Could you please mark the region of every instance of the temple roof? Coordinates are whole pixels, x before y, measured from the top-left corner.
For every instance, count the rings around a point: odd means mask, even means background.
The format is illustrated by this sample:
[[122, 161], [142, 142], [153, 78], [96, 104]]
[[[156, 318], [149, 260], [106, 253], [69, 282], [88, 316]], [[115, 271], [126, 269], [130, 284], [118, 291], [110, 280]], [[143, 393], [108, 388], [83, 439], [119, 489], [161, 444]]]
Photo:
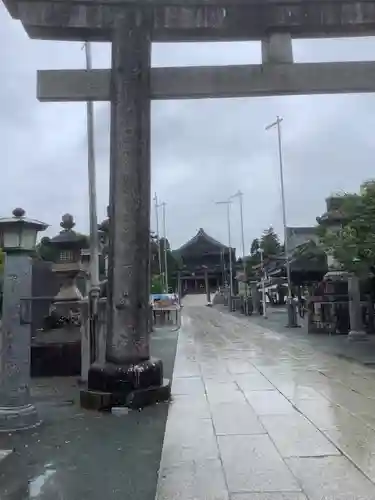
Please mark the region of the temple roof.
[[205, 232], [203, 228], [200, 228], [195, 236], [188, 241], [175, 251], [175, 252], [180, 254], [185, 252], [185, 251], [195, 247], [206, 247], [212, 250], [222, 251], [228, 249], [228, 247], [210, 236]]

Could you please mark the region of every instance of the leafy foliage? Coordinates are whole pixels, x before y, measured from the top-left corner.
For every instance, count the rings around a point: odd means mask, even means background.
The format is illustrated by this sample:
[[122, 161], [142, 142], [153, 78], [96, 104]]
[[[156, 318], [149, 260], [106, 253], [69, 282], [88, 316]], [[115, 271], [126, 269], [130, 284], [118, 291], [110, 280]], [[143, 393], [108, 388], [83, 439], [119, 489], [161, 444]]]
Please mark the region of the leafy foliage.
[[258, 238], [256, 238], [252, 241], [250, 249], [250, 255], [253, 256], [258, 254], [260, 247], [260, 243]]
[[36, 256], [41, 260], [53, 262], [57, 256], [57, 254], [56, 256], [57, 250], [54, 246], [50, 244], [50, 240], [51, 241], [49, 237], [43, 237], [37, 245], [36, 248]]
[[367, 275], [370, 271], [373, 272], [375, 267], [375, 181], [368, 181], [361, 186], [360, 196], [344, 195], [341, 210], [344, 213], [346, 221], [340, 229], [334, 230], [327, 228], [321, 228], [321, 240], [325, 250], [331, 254], [341, 265], [345, 269], [360, 275]]
[[257, 271], [253, 268], [260, 264], [261, 258], [260, 249], [264, 250], [263, 251], [263, 256], [265, 261], [270, 257], [278, 255], [281, 251], [282, 247], [280, 243], [279, 238], [272, 227], [270, 227], [263, 231], [261, 238], [256, 238], [252, 241], [250, 249], [250, 257], [248, 257], [246, 261], [247, 275], [249, 279], [253, 279], [257, 277]]
[[280, 241], [278, 236], [274, 230], [272, 226], [265, 230], [260, 239], [260, 247], [262, 248], [265, 258], [279, 254], [281, 249]]

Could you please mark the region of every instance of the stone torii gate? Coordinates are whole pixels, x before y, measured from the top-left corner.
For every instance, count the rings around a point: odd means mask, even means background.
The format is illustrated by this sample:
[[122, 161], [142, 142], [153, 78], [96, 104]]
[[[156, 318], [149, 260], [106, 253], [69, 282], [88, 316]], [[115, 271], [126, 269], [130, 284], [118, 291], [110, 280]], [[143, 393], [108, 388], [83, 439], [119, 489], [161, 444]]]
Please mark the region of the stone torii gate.
[[[170, 385], [163, 385], [162, 363], [149, 358], [148, 326], [149, 280], [150, 168], [150, 99], [170, 99], [332, 93], [375, 92], [375, 62], [316, 63], [298, 64], [293, 63], [292, 38], [313, 38], [370, 35], [375, 34], [375, 3], [371, 0], [81, 0], [3, 0], [11, 15], [20, 20], [31, 38], [79, 41], [112, 41], [112, 70], [72, 71], [43, 71], [38, 73], [38, 98], [44, 101], [68, 101], [109, 100], [111, 104], [110, 189], [110, 236], [106, 363], [93, 365], [89, 372], [87, 394], [97, 396], [102, 402], [104, 393], [108, 406], [136, 398], [143, 404], [153, 399], [167, 397]], [[262, 64], [223, 67], [151, 68], [151, 41], [214, 41], [262, 40]]]

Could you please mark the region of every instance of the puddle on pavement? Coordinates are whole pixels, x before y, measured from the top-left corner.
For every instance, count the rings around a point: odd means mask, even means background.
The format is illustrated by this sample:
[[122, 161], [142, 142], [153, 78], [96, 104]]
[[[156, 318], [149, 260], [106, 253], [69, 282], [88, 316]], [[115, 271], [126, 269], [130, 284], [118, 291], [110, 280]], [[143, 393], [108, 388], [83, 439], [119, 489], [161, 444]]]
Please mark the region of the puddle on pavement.
[[45, 464], [45, 471], [41, 474], [33, 479], [29, 481], [29, 499], [37, 499], [41, 495], [43, 488], [50, 478], [56, 473], [56, 469], [53, 468], [52, 464]]

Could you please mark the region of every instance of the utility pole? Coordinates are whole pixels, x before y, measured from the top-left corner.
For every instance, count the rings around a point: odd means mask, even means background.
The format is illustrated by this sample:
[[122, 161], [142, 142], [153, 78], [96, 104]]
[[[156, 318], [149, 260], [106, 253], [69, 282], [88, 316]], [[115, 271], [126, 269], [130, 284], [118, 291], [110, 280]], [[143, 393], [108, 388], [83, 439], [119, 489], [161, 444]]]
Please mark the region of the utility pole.
[[239, 200], [240, 212], [240, 224], [241, 232], [242, 254], [242, 259], [243, 267], [244, 279], [246, 279], [246, 295], [248, 294], [247, 285], [247, 274], [246, 270], [245, 253], [245, 245], [244, 230], [243, 209], [243, 194], [240, 190], [230, 198], [235, 198], [236, 196]]
[[227, 222], [228, 236], [229, 258], [229, 264], [230, 284], [230, 295], [232, 298], [233, 294], [233, 279], [232, 258], [231, 236], [230, 208], [230, 207], [232, 203], [231, 199], [228, 199], [228, 200], [216, 202], [217, 205], [226, 205], [227, 213]]
[[164, 274], [165, 282], [165, 293], [168, 293], [169, 288], [168, 285], [168, 280], [167, 253], [167, 247], [166, 226], [166, 203], [164, 202], [160, 204], [162, 208], [163, 228], [164, 248], [164, 266], [165, 276]]
[[159, 216], [158, 211], [160, 206], [158, 202], [157, 194], [155, 193], [154, 197], [154, 201], [156, 220], [156, 233], [158, 249], [158, 253], [159, 273], [160, 278], [162, 281], [162, 285], [164, 289], [164, 281], [162, 273], [162, 269], [161, 248], [160, 244], [159, 225]]
[[259, 249], [261, 259], [262, 277], [262, 296], [263, 314], [263, 318], [267, 320], [267, 306], [266, 302], [265, 283], [265, 277], [264, 258], [264, 252], [262, 248]]
[[282, 149], [281, 126], [283, 119], [278, 116], [277, 117], [276, 121], [267, 126], [265, 129], [267, 131], [276, 127], [277, 128], [278, 142], [279, 167], [282, 210], [284, 235], [284, 243], [285, 261], [287, 278], [288, 294], [288, 322], [287, 327], [294, 328], [298, 326], [297, 321], [297, 317], [292, 297], [291, 278], [290, 262], [288, 244], [288, 237], [287, 224], [286, 209], [285, 194], [284, 183], [283, 160]]
[[[89, 309], [89, 323], [90, 327], [89, 331], [90, 345], [90, 362], [93, 363], [96, 359], [97, 354], [96, 349], [98, 303], [100, 292], [99, 269], [99, 243], [98, 232], [97, 209], [96, 176], [95, 153], [94, 109], [93, 101], [87, 101], [86, 105], [87, 111], [87, 136], [88, 158], [88, 174], [89, 196], [90, 243], [90, 266], [89, 270], [90, 274]], [[85, 42], [84, 46], [86, 62], [86, 70], [90, 71], [92, 68], [91, 43]]]

